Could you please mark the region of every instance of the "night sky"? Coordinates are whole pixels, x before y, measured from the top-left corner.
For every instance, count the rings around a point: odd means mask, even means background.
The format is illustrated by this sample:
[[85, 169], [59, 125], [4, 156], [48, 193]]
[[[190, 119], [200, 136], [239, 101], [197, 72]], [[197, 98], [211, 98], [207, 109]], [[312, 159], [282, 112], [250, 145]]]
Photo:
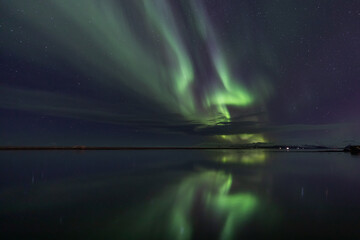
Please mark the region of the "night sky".
[[280, 144], [313, 144], [337, 146], [360, 143], [360, 0], [226, 0], [54, 0], [50, 1], [32, 0], [0, 1], [0, 145], [86, 145], [109, 146], [184, 146], [215, 144], [239, 144], [261, 142]]

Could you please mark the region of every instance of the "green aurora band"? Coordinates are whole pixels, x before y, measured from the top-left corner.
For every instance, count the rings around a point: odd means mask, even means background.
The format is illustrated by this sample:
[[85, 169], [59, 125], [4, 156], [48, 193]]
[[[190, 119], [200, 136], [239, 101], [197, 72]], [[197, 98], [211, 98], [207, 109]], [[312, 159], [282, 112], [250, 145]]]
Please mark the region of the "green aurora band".
[[[180, 18], [168, 0], [126, 0], [122, 1], [108, 0], [56, 0], [48, 1], [25, 0], [3, 2], [2, 4], [10, 9], [22, 9], [23, 14], [16, 20], [24, 22], [34, 35], [48, 40], [55, 47], [47, 49], [52, 56], [69, 63], [86, 74], [90, 76], [89, 85], [114, 90], [121, 89], [125, 86], [138, 94], [159, 104], [172, 113], [181, 115], [185, 120], [205, 126], [219, 125], [232, 121], [232, 114], [230, 108], [239, 110], [254, 106], [261, 101], [257, 96], [267, 95], [258, 90], [250, 91], [240, 77], [235, 75], [231, 68], [234, 64], [230, 64], [223, 50], [216, 32], [212, 23], [200, 1], [181, 1], [177, 4], [190, 10], [189, 19]], [[205, 46], [201, 51], [190, 44], [183, 29], [189, 29]], [[43, 47], [35, 36], [31, 43], [33, 48], [28, 50], [28, 57], [33, 55], [32, 49]], [[201, 80], [200, 71], [210, 72], [211, 79]], [[204, 57], [204, 51], [209, 58], [207, 65], [200, 60]], [[264, 89], [253, 83], [252, 89]]]
[[[143, 239], [149, 236], [159, 235], [159, 239], [166, 239], [187, 240], [194, 239], [194, 235], [197, 230], [195, 224], [201, 222], [206, 226], [211, 223], [216, 223], [219, 239], [226, 240], [234, 239], [246, 224], [246, 223], [256, 211], [260, 204], [259, 199], [254, 195], [250, 193], [238, 193], [230, 194], [230, 190], [232, 185], [232, 175], [219, 171], [212, 171], [208, 170], [206, 171], [192, 174], [186, 177], [178, 184], [163, 193], [160, 197], [156, 198], [144, 209], [138, 213], [142, 217], [131, 220], [126, 217], [125, 223], [132, 225], [125, 228], [127, 230], [116, 233], [110, 231], [111, 235], [116, 238], [117, 235], [131, 239]], [[154, 225], [163, 225], [163, 229], [157, 233]], [[196, 208], [196, 216], [193, 215]]]

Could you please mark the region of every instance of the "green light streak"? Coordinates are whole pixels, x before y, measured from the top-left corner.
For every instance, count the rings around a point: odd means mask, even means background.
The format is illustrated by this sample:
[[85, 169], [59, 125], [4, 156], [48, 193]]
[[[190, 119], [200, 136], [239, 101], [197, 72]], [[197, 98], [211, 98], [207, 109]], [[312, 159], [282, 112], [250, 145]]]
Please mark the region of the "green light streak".
[[234, 144], [251, 143], [263, 143], [267, 142], [267, 141], [262, 134], [235, 134], [233, 135], [218, 135], [217, 138]]
[[256, 165], [263, 164], [266, 162], [267, 156], [266, 152], [263, 150], [253, 150], [249, 151], [245, 151], [241, 153], [236, 152], [232, 151], [228, 151], [222, 152], [222, 154], [221, 155], [216, 157], [216, 160], [225, 164], [235, 164], [252, 165]]
[[225, 217], [225, 223], [221, 233], [221, 239], [232, 239], [235, 231], [240, 229], [242, 225], [251, 215], [257, 206], [257, 200], [253, 195], [240, 193], [231, 195], [229, 194], [232, 184], [232, 176], [219, 172], [209, 171], [186, 178], [180, 185], [177, 191], [175, 204], [171, 215], [170, 228], [171, 229], [170, 234], [173, 239], [190, 239], [191, 233], [192, 233], [190, 212], [192, 208], [192, 204], [197, 201], [194, 198], [203, 199], [204, 212], [214, 212], [218, 216]]
[[208, 44], [208, 49], [211, 56], [211, 60], [221, 82], [223, 86], [222, 87], [218, 86], [216, 89], [205, 96], [205, 102], [208, 107], [215, 105], [217, 109], [223, 116], [223, 120], [228, 121], [232, 118], [227, 107], [228, 106], [235, 106], [240, 107], [249, 106], [254, 100], [250, 93], [246, 89], [237, 82], [237, 78], [233, 76], [230, 70], [219, 43], [217, 36], [203, 7], [197, 1], [192, 1], [191, 4], [198, 17], [197, 27], [202, 37]]
[[167, 2], [163, 0], [159, 0], [157, 1], [144, 1], [146, 12], [153, 25], [160, 33], [169, 47], [168, 58], [172, 63], [171, 71], [172, 78], [169, 78], [174, 82], [173, 87], [177, 94], [180, 103], [186, 103], [179, 106], [184, 115], [192, 114], [196, 111], [191, 89], [190, 88], [194, 78], [192, 63], [179, 33], [177, 29], [176, 22], [169, 7]]
[[[188, 176], [179, 183], [167, 191], [144, 210], [141, 215], [141, 219], [137, 219], [134, 228], [138, 231], [127, 235], [134, 239], [141, 239], [151, 234], [146, 231], [151, 231], [153, 224], [160, 224], [153, 221], [159, 218], [159, 213], [164, 221], [163, 230], [159, 231], [159, 238], [182, 240], [186, 240], [193, 239], [193, 235], [195, 231], [195, 222], [204, 221], [203, 225], [208, 221], [218, 224], [221, 238], [225, 240], [230, 239], [234, 239], [235, 234], [240, 231], [247, 221], [258, 207], [259, 202], [254, 195], [247, 193], [241, 193], [229, 194], [233, 181], [232, 175], [221, 172], [207, 171]], [[194, 208], [196, 206], [196, 214], [194, 215]]]
[[[30, 49], [43, 49], [43, 42], [48, 42], [51, 47], [47, 51], [50, 56], [70, 64], [90, 77], [88, 84], [95, 88], [101, 88], [121, 93], [126, 88], [133, 91], [146, 100], [150, 100], [172, 113], [180, 115], [183, 119], [206, 126], [218, 125], [222, 122], [232, 122], [232, 110], [240, 111], [255, 104], [255, 95], [248, 90], [244, 83], [243, 79], [235, 74], [231, 66], [236, 65], [230, 62], [226, 55], [215, 29], [200, 1], [186, 1], [192, 13], [192, 19], [197, 27], [194, 32], [186, 32], [185, 20], [175, 16], [173, 5], [165, 0], [141, 0], [137, 1], [91, 0], [54, 0], [45, 2], [33, 0], [8, 1], [4, 5], [10, 10], [21, 8], [26, 10], [22, 14], [16, 15], [16, 21], [24, 22], [34, 38], [29, 43]], [[209, 81], [204, 84], [204, 80], [200, 78], [197, 70], [211, 68], [209, 72], [213, 75]], [[205, 54], [199, 50], [190, 48], [192, 42], [188, 39], [200, 39], [204, 47]], [[207, 61], [201, 61], [205, 56], [210, 58], [210, 67]], [[22, 52], [29, 56], [25, 56], [30, 58], [35, 54]]]
[[257, 200], [253, 195], [249, 194], [238, 194], [234, 196], [221, 196], [217, 198], [214, 204], [220, 208], [224, 211], [229, 211], [223, 230], [221, 234], [221, 239], [223, 240], [234, 239], [235, 229], [239, 229], [244, 222], [250, 217], [254, 210], [257, 204]]

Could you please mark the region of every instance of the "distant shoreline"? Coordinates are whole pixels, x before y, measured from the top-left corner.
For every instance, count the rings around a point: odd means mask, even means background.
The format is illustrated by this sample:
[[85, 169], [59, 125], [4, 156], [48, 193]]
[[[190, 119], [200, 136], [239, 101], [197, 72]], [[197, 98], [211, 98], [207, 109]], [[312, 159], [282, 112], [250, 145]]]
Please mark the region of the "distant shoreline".
[[130, 150], [254, 150], [258, 149], [269, 150], [277, 150], [281, 152], [344, 152], [344, 149], [337, 148], [333, 149], [300, 149], [294, 148], [288, 149], [282, 148], [280, 149], [276, 147], [256, 147], [252, 148], [230, 147], [103, 147], [81, 146], [74, 146], [70, 147], [66, 146], [57, 147], [53, 146], [3, 146], [5, 147], [0, 147], [0, 151], [65, 151], [89, 151], [100, 150], [104, 151], [109, 150], [115, 150], [119, 151]]

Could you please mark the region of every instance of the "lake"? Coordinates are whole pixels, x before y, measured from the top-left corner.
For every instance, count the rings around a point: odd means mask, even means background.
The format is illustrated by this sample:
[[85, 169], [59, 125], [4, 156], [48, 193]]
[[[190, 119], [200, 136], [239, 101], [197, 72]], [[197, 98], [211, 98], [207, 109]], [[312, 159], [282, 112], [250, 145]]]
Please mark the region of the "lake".
[[305, 152], [251, 150], [148, 150], [144, 151], [0, 151], [0, 229], [1, 239], [177, 239], [181, 240], [194, 239], [304, 239], [312, 237], [323, 239], [360, 239], [360, 157], [345, 153]]

